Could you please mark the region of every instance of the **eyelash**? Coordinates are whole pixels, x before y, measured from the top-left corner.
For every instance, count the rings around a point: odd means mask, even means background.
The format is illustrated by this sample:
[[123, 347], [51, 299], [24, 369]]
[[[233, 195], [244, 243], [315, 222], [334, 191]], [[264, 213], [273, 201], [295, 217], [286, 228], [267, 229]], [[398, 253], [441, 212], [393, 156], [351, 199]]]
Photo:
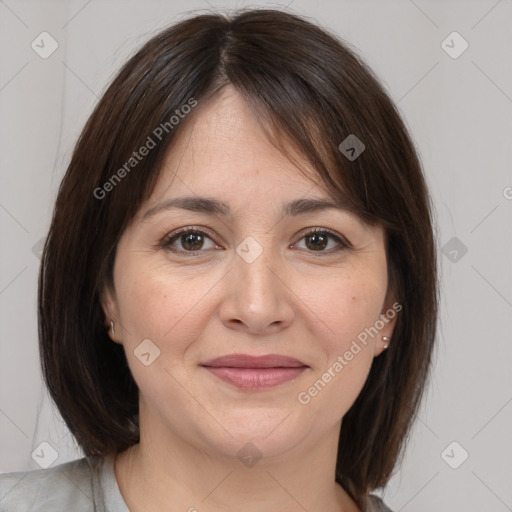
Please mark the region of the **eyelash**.
[[[176, 254], [185, 254], [193, 256], [205, 250], [202, 249], [193, 251], [179, 250], [173, 248], [170, 246], [184, 234], [191, 233], [197, 233], [206, 236], [216, 243], [210, 233], [202, 228], [191, 227], [182, 228], [165, 236], [161, 242], [160, 247]], [[307, 251], [316, 256], [331, 255], [340, 251], [350, 249], [352, 248], [350, 244], [339, 236], [334, 232], [326, 228], [320, 228], [316, 227], [311, 229], [307, 232], [303, 233], [299, 241], [308, 236], [315, 234], [325, 234], [335, 240], [339, 245], [338, 247], [327, 251], [315, 251], [311, 250]]]

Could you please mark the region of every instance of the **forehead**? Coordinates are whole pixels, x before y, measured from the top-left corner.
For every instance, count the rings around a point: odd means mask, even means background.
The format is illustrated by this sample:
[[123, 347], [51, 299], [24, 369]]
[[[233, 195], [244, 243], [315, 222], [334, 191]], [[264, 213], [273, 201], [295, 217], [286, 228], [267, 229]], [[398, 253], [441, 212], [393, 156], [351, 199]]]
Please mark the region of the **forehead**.
[[308, 193], [322, 197], [328, 196], [316, 172], [306, 158], [289, 148], [295, 159], [297, 166], [269, 141], [257, 118], [239, 93], [231, 86], [226, 86], [220, 93], [203, 104], [199, 103], [190, 119], [181, 127], [165, 157], [159, 179], [151, 199], [158, 200], [175, 193], [197, 194], [202, 196], [222, 193], [226, 197], [243, 194], [247, 201], [250, 191], [265, 189], [270, 196], [294, 196]]

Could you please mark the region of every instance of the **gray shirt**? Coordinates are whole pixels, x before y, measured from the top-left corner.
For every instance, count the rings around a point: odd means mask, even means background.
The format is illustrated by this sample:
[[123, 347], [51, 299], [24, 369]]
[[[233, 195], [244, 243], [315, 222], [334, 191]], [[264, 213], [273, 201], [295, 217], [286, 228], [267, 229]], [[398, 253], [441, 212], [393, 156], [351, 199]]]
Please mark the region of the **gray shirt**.
[[[115, 476], [112, 456], [89, 456], [45, 469], [0, 474], [0, 512], [130, 512], [120, 492]], [[391, 512], [377, 496], [368, 495], [364, 512]]]

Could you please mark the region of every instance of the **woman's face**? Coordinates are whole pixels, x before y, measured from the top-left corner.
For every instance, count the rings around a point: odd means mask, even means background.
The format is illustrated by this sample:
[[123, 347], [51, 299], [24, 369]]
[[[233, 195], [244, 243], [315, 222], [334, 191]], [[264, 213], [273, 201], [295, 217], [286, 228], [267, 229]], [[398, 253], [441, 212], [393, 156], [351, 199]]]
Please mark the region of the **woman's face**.
[[[114, 291], [106, 290], [101, 302], [116, 326], [114, 340], [123, 344], [129, 366], [140, 391], [141, 429], [180, 437], [183, 441], [218, 454], [234, 455], [248, 442], [253, 442], [264, 456], [280, 455], [298, 446], [312, 445], [335, 429], [362, 389], [374, 357], [383, 350], [382, 336], [391, 337], [394, 320], [380, 321], [393, 302], [384, 303], [388, 283], [383, 228], [367, 226], [355, 216], [340, 208], [302, 208], [311, 200], [330, 200], [306, 160], [303, 165], [313, 178], [305, 178], [267, 139], [240, 96], [229, 86], [209, 104], [199, 105], [195, 111], [200, 114], [185, 127], [168, 154], [157, 186], [119, 242], [114, 268]], [[259, 369], [254, 361], [231, 359], [219, 362], [216, 370], [204, 363], [231, 354], [255, 356], [276, 355], [296, 360], [273, 358], [261, 360]]]

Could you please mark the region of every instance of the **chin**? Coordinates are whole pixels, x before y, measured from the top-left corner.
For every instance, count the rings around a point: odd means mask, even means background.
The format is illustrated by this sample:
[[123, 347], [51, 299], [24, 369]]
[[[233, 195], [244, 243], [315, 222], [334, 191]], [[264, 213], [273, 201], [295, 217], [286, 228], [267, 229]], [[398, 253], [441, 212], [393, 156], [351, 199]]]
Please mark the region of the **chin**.
[[228, 431], [216, 429], [220, 436], [211, 437], [212, 429], [202, 435], [203, 439], [215, 449], [229, 457], [235, 455], [239, 458], [245, 455], [264, 457], [277, 457], [291, 450], [304, 439], [306, 430], [303, 425], [297, 425], [291, 418], [295, 415], [289, 410], [276, 410], [266, 411], [259, 409], [255, 411], [247, 411], [240, 412], [235, 417], [225, 418], [217, 417], [218, 421]]

